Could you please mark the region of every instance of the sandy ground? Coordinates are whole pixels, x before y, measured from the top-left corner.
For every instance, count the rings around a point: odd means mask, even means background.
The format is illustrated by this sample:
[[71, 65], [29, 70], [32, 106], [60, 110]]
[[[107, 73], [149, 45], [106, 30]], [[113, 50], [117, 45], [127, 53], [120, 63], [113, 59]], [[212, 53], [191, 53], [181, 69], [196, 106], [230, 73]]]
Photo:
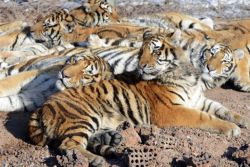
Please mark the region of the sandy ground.
[[[246, 129], [242, 129], [242, 135], [237, 138], [229, 138], [225, 136], [195, 129], [178, 128], [174, 128], [159, 129], [155, 128], [153, 131], [151, 128], [137, 129], [133, 129], [135, 134], [126, 133], [126, 130], [122, 131], [126, 140], [124, 145], [118, 149], [122, 150], [130, 143], [128, 154], [118, 158], [108, 159], [109, 166], [126, 166], [126, 162], [133, 166], [140, 165], [147, 166], [185, 166], [189, 165], [194, 166], [250, 166], [250, 131]], [[28, 139], [26, 130], [29, 113], [6, 113], [0, 112], [0, 166], [54, 166], [88, 166], [84, 157], [75, 152], [70, 152], [66, 155], [61, 156], [54, 150], [47, 147], [39, 147], [30, 144]], [[62, 2], [44, 1], [44, 4], [37, 1], [30, 3], [25, 2], [21, 5], [12, 2], [4, 3], [0, 1], [0, 22], [19, 19], [23, 19], [27, 21], [31, 24], [39, 16], [44, 15], [50, 11], [55, 9], [59, 6], [76, 6], [80, 4], [70, 2], [67, 4]], [[207, 97], [220, 102], [228, 108], [248, 117], [250, 117], [250, 93], [239, 92], [228, 88], [217, 88], [206, 93]], [[156, 5], [150, 8], [138, 6], [138, 10], [134, 10], [137, 14], [158, 11], [162, 11], [166, 10], [166, 6]], [[119, 9], [122, 14], [128, 16], [133, 15], [132, 11], [136, 7], [124, 8], [121, 4]], [[143, 155], [148, 152], [152, 152], [145, 157], [140, 159], [136, 158], [143, 153]], [[140, 137], [141, 143], [137, 143], [138, 133]], [[171, 10], [178, 9], [175, 5]], [[149, 162], [145, 162], [146, 157]]]

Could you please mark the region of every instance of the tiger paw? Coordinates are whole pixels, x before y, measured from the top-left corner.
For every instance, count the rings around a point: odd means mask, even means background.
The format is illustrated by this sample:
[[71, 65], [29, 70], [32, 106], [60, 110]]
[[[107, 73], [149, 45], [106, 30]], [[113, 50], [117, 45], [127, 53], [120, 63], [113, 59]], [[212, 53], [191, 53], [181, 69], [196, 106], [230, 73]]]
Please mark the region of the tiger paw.
[[240, 136], [241, 132], [241, 130], [236, 124], [232, 123], [229, 123], [225, 124], [225, 125], [222, 129], [222, 133], [223, 133], [229, 137], [231, 137]]
[[89, 166], [92, 167], [103, 167], [106, 163], [106, 161], [103, 157], [99, 156], [94, 156], [93, 159], [89, 159]]
[[109, 130], [107, 131], [100, 132], [96, 134], [89, 139], [89, 143], [91, 143], [93, 145], [98, 145], [96, 144], [103, 145], [115, 146], [117, 145], [122, 141], [122, 137], [117, 131]]
[[241, 127], [249, 129], [250, 127], [250, 119], [246, 117], [243, 117], [239, 123], [239, 127], [240, 125]]

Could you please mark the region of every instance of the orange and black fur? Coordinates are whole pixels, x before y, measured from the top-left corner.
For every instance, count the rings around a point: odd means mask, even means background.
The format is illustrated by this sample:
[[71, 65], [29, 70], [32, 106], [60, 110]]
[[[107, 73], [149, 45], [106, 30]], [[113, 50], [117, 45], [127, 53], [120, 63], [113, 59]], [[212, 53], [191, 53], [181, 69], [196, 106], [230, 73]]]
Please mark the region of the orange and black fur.
[[[184, 68], [183, 64], [179, 64], [182, 54], [179, 50], [170, 44], [161, 46], [166, 51], [164, 55], [159, 55], [157, 51], [159, 46], [149, 43], [144, 43], [144, 45], [152, 45], [151, 50], [141, 50], [140, 55], [139, 70], [143, 79], [148, 81], [141, 81], [135, 84], [129, 84], [122, 81], [114, 80], [106, 80], [83, 87], [75, 88], [71, 88], [51, 96], [44, 104], [44, 105], [31, 115], [28, 127], [30, 138], [35, 144], [43, 146], [53, 140], [59, 140], [60, 145], [59, 150], [78, 149], [83, 155], [87, 157], [91, 165], [96, 166], [101, 166], [104, 162], [103, 158], [92, 153], [86, 149], [90, 138], [101, 129], [115, 129], [126, 120], [134, 125], [154, 124], [159, 127], [178, 126], [183, 126], [216, 131], [231, 136], [236, 136], [240, 134], [240, 129], [236, 124], [247, 127], [249, 127], [249, 119], [229, 110], [217, 102], [208, 99], [202, 94], [206, 88], [204, 81], [208, 78], [203, 78], [200, 74], [190, 73], [194, 69], [188, 65]], [[208, 82], [214, 78], [209, 78]]]

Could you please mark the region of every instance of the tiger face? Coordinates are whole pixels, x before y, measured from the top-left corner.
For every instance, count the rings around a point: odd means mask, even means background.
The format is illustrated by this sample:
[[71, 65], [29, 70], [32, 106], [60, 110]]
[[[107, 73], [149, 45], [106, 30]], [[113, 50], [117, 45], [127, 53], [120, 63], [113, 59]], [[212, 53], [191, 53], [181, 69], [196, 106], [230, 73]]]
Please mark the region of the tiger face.
[[115, 22], [119, 21], [119, 16], [116, 10], [109, 3], [105, 1], [101, 1], [100, 4], [100, 10], [101, 8], [104, 12], [103, 18], [104, 22]]
[[73, 16], [69, 14], [69, 11], [65, 9], [62, 10], [54, 12], [42, 19], [38, 21], [35, 25], [31, 27], [31, 32], [32, 36], [37, 42], [42, 43], [49, 47], [51, 47], [55, 45], [59, 45], [63, 43], [63, 39], [62, 35], [64, 34], [71, 33], [75, 30], [76, 26], [76, 22]]
[[214, 45], [210, 48], [205, 49], [202, 54], [201, 61], [201, 70], [203, 74], [209, 74], [207, 75], [213, 78], [219, 78], [223, 77], [225, 78], [229, 78], [234, 71], [237, 66], [238, 62], [242, 57], [243, 59], [244, 54], [243, 50], [239, 49], [238, 49], [234, 51], [230, 49], [230, 47], [219, 43]]
[[139, 70], [143, 79], [146, 80], [150, 80], [155, 78], [163, 73], [170, 71], [175, 67], [178, 65], [178, 61], [177, 57], [181, 56], [183, 53], [182, 49], [176, 46], [175, 45], [170, 38], [169, 34], [163, 34], [161, 33], [152, 35], [151, 33], [145, 32], [143, 36], [143, 42], [139, 55], [140, 59], [139, 64]]
[[92, 56], [83, 56], [85, 57], [77, 56], [73, 56], [68, 59], [65, 64], [64, 68], [59, 72], [58, 76], [58, 80], [56, 84], [58, 89], [63, 90], [66, 88], [85, 86], [95, 82], [99, 82], [102, 80], [108, 80], [113, 78], [113, 75], [110, 68], [109, 64], [101, 58], [100, 57], [91, 55]]

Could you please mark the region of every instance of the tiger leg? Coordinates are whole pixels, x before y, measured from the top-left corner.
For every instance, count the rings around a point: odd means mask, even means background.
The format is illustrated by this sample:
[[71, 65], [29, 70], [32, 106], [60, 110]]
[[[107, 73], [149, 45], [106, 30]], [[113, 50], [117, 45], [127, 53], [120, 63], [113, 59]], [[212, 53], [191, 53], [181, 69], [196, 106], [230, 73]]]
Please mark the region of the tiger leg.
[[0, 97], [8, 96], [13, 95], [19, 93], [22, 88], [27, 84], [33, 80], [38, 74], [39, 72], [36, 70], [31, 70], [33, 71], [28, 71], [22, 72], [18, 74], [11, 76], [4, 78], [6, 79], [0, 80]]
[[122, 137], [119, 133], [119, 132], [112, 130], [106, 130], [97, 133], [90, 137], [90, 138], [88, 141], [88, 149], [92, 152], [99, 154], [106, 157], [111, 157], [116, 155], [116, 152], [114, 146], [116, 146], [122, 141]]
[[235, 112], [229, 110], [221, 104], [220, 103], [209, 99], [205, 99], [205, 100], [202, 107], [202, 111], [204, 111], [210, 114], [212, 114], [224, 120], [226, 120], [234, 123], [242, 127], [250, 128], [250, 119], [239, 114]]
[[68, 137], [63, 140], [59, 148], [59, 149], [63, 151], [66, 150], [76, 149], [81, 152], [81, 154], [87, 158], [89, 162], [90, 166], [98, 167], [102, 167], [105, 163], [105, 159], [103, 157], [96, 155], [92, 153], [86, 149], [87, 143], [87, 142], [86, 138], [79, 136], [71, 136], [73, 137]]
[[250, 92], [250, 71], [249, 66], [250, 68], [249, 60], [247, 60], [247, 56], [243, 56], [245, 57], [241, 60], [240, 61], [237, 68], [236, 69], [235, 73], [233, 74], [232, 78], [234, 82], [235, 87], [242, 91], [246, 92]]
[[183, 106], [177, 105], [179, 106], [173, 106], [167, 110], [165, 106], [163, 107], [157, 106], [157, 111], [150, 111], [152, 112], [151, 116], [152, 120], [152, 123], [155, 124], [160, 127], [175, 126], [181, 126], [193, 128], [198, 128], [202, 129], [215, 131], [230, 136], [236, 136], [240, 135], [241, 131], [239, 127], [233, 123], [226, 121], [225, 121], [205, 112], [203, 112], [199, 110], [190, 108]]

